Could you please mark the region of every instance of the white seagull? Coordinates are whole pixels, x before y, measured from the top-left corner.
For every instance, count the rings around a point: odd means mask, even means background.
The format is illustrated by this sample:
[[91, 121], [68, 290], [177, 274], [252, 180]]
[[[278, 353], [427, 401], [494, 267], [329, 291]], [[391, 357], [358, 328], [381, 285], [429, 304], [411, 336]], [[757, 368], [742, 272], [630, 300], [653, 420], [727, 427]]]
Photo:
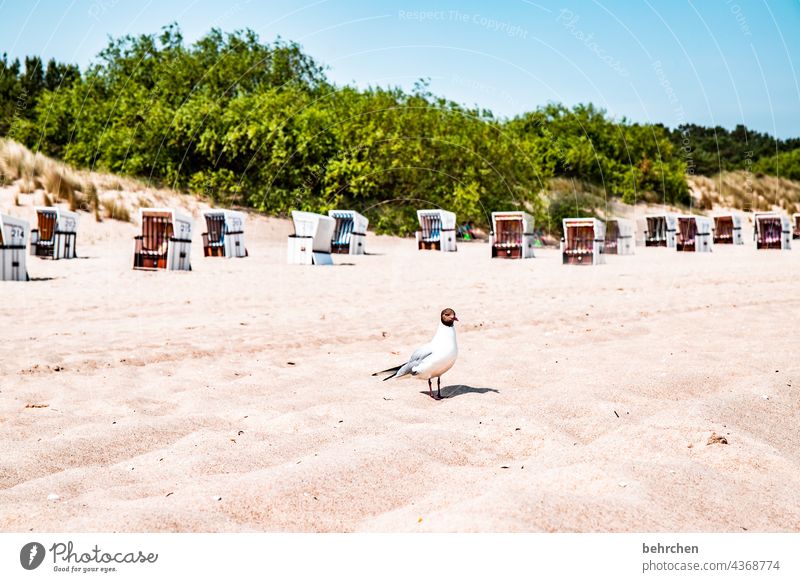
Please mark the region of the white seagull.
[[[449, 370], [455, 363], [458, 352], [454, 322], [458, 321], [454, 309], [446, 308], [441, 313], [441, 321], [432, 340], [414, 351], [406, 363], [372, 374], [374, 376], [385, 373], [392, 373], [384, 379], [384, 381], [394, 378], [399, 378], [410, 375], [428, 381], [429, 393], [432, 398], [441, 399], [441, 376]], [[433, 377], [437, 378], [437, 397], [433, 397], [431, 381]]]

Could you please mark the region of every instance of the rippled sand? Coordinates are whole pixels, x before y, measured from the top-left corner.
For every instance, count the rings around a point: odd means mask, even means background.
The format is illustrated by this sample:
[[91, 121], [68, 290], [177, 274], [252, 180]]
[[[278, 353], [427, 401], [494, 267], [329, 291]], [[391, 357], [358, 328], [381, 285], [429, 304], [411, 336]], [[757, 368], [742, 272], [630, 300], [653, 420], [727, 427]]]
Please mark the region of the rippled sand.
[[[800, 531], [800, 382], [797, 329], [800, 310], [800, 252], [758, 252], [752, 246], [719, 248], [711, 255], [682, 255], [661, 249], [638, 248], [634, 257], [609, 257], [607, 265], [593, 268], [561, 266], [557, 250], [543, 250], [528, 261], [490, 260], [487, 244], [462, 244], [455, 255], [416, 251], [413, 240], [369, 235], [367, 257], [336, 257], [332, 269], [285, 265], [286, 221], [252, 217], [247, 232], [248, 259], [203, 259], [196, 226], [192, 273], [155, 273], [131, 271], [134, 225], [94, 221], [84, 214], [76, 261], [29, 260], [32, 283], [0, 283], [0, 531]], [[369, 374], [397, 363], [430, 337], [444, 306], [458, 312], [459, 360], [443, 381], [444, 401], [431, 400], [422, 381], [382, 382]], [[706, 444], [712, 432], [726, 437], [728, 444]]]

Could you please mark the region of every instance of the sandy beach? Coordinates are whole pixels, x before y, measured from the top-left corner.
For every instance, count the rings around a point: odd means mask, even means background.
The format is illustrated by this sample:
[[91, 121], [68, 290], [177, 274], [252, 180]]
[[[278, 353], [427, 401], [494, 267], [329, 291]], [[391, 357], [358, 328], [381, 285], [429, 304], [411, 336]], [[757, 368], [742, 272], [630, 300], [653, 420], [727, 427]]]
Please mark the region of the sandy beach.
[[[75, 261], [29, 260], [30, 283], [0, 283], [0, 531], [162, 532], [278, 531], [603, 532], [800, 532], [800, 368], [798, 338], [800, 251], [757, 251], [748, 232], [743, 247], [718, 247], [708, 256], [637, 247], [635, 257], [610, 257], [604, 267], [563, 266], [557, 249], [538, 250], [535, 260], [492, 260], [486, 243], [460, 244], [458, 253], [417, 252], [413, 239], [368, 235], [368, 256], [336, 256], [334, 268], [287, 266], [285, 252], [291, 222], [250, 215], [245, 237], [250, 257], [237, 260], [202, 258], [202, 224], [196, 207], [192, 273], [141, 272], [131, 270], [135, 224], [95, 220], [83, 212]], [[444, 401], [430, 400], [424, 380], [381, 381], [370, 373], [399, 363], [432, 335], [443, 307], [456, 309], [460, 358], [443, 380]], [[8, 209], [33, 220], [30, 206]], [[714, 431], [728, 444], [706, 444]]]

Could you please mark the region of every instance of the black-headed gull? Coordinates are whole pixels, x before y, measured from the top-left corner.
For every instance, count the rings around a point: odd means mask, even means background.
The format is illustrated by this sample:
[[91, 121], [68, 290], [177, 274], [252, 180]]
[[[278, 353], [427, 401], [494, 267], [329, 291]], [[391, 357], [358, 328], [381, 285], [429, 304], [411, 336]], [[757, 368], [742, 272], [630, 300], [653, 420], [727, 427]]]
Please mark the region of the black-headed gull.
[[[441, 399], [441, 376], [449, 370], [455, 363], [458, 352], [454, 323], [458, 321], [454, 309], [446, 308], [441, 313], [441, 321], [432, 340], [414, 351], [406, 363], [378, 372], [374, 373], [373, 376], [386, 373], [392, 373], [384, 379], [384, 381], [394, 378], [401, 378], [409, 375], [428, 381], [429, 393], [432, 398]], [[433, 377], [437, 378], [437, 397], [433, 397], [431, 381]]]

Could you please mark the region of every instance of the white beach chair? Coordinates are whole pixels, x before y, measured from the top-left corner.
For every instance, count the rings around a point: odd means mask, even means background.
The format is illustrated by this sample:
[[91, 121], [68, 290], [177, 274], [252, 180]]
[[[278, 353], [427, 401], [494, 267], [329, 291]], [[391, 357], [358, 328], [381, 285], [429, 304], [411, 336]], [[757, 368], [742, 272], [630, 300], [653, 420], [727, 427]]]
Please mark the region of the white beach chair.
[[595, 218], [566, 218], [562, 220], [564, 235], [561, 246], [563, 264], [596, 265], [605, 264], [605, 223]]
[[133, 269], [150, 270], [191, 270], [190, 256], [192, 232], [192, 218], [169, 208], [141, 208], [140, 213], [141, 234], [135, 237], [134, 258]]
[[675, 244], [677, 220], [677, 216], [670, 213], [662, 213], [660, 214], [651, 214], [645, 216], [645, 230], [644, 234], [645, 246], [675, 248]]
[[604, 254], [630, 255], [634, 254], [635, 248], [635, 223], [631, 220], [617, 218], [606, 221], [605, 241]]
[[676, 250], [680, 252], [711, 252], [713, 249], [713, 226], [712, 219], [702, 216], [686, 215], [682, 215], [677, 218], [676, 246]]
[[713, 239], [715, 244], [724, 244], [743, 245], [742, 226], [742, 218], [740, 214], [734, 213], [726, 213], [713, 216], [714, 224], [714, 234]]
[[357, 212], [350, 210], [329, 210], [328, 215], [335, 220], [335, 226], [332, 238], [332, 245], [331, 252], [339, 254], [361, 255], [365, 253], [365, 240], [369, 222], [367, 218]]
[[775, 212], [756, 212], [754, 215], [754, 236], [756, 241], [757, 249], [776, 249], [787, 250], [791, 249], [792, 233], [791, 223], [788, 216]]
[[214, 209], [203, 212], [207, 230], [202, 236], [204, 253], [204, 257], [216, 257], [239, 258], [248, 256], [244, 240], [244, 231], [245, 215], [239, 211]]
[[490, 239], [492, 258], [526, 259], [534, 257], [534, 219], [532, 215], [522, 211], [509, 211], [505, 212], [492, 212], [492, 232]]
[[28, 281], [29, 277], [26, 268], [26, 250], [29, 233], [29, 222], [12, 216], [0, 214], [0, 281]]
[[79, 217], [77, 213], [69, 211], [56, 207], [35, 207], [37, 218], [37, 228], [31, 231], [31, 242], [30, 255], [39, 257], [56, 259], [76, 259], [76, 240]]
[[324, 215], [308, 212], [292, 211], [292, 217], [294, 225], [295, 233], [288, 237], [287, 259], [289, 264], [320, 265], [332, 265], [331, 249], [332, 239], [336, 223], [335, 219]]
[[418, 221], [421, 228], [416, 233], [416, 238], [419, 250], [439, 250], [443, 252], [453, 252], [457, 251], [456, 240], [456, 215], [448, 211], [437, 209], [417, 210]]

